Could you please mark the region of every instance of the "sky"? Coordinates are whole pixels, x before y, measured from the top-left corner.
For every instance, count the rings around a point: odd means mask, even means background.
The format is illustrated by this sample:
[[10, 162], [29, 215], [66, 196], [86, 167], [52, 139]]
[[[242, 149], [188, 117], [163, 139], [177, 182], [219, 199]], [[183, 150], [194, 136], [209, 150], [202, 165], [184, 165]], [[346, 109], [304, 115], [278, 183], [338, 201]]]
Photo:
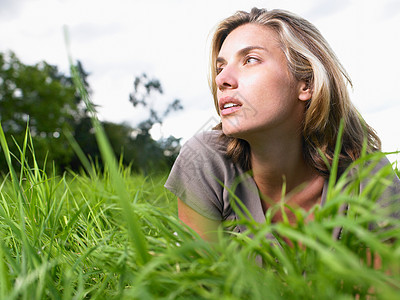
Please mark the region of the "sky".
[[[90, 73], [89, 83], [93, 91], [92, 100], [99, 108], [100, 119], [119, 123], [124, 122], [134, 125], [143, 120], [146, 116], [143, 110], [133, 107], [129, 100], [129, 95], [133, 90], [133, 82], [135, 77], [145, 72], [150, 78], [159, 78], [164, 90], [162, 97], [153, 98], [153, 105], [160, 110], [176, 98], [181, 100], [185, 110], [169, 115], [162, 127], [153, 128], [154, 137], [174, 135], [185, 141], [197, 132], [209, 128], [218, 122], [207, 80], [209, 56], [209, 46], [213, 28], [223, 19], [240, 9], [248, 11], [253, 7], [276, 8], [288, 10], [309, 20], [321, 31], [350, 75], [354, 86], [350, 93], [353, 102], [367, 122], [375, 129], [382, 140], [384, 151], [400, 150], [400, 127], [396, 122], [400, 117], [400, 58], [400, 0], [335, 0], [288, 0], [272, 1], [204, 0], [200, 1], [188, 0], [114, 0], [110, 1], [96, 0], [0, 0], [0, 52], [13, 51], [24, 64], [34, 64], [43, 60], [53, 65], [57, 65], [62, 72], [69, 73], [67, 53], [63, 30], [65, 25], [68, 31], [72, 56], [82, 62], [84, 69]], [[400, 161], [400, 155], [388, 157]]]

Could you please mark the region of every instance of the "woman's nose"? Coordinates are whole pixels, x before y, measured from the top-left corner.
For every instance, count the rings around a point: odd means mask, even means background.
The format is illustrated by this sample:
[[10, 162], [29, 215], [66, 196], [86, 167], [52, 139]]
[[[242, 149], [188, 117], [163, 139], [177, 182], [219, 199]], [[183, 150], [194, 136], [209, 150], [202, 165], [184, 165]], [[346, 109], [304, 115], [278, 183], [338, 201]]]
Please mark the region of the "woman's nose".
[[235, 71], [232, 67], [226, 66], [225, 66], [216, 77], [216, 79], [215, 79], [218, 89], [222, 90], [227, 89], [232, 89], [237, 88], [238, 84], [237, 75]]

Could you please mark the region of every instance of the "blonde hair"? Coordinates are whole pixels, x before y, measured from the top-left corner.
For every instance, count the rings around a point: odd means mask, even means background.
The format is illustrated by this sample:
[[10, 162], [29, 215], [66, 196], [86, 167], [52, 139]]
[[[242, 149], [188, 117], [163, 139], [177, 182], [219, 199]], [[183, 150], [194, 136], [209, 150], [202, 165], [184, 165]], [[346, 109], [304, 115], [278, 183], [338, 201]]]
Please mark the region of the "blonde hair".
[[[302, 133], [303, 141], [303, 149], [305, 160], [325, 176], [329, 176], [329, 169], [320, 154], [320, 150], [331, 164], [332, 163], [336, 141], [341, 120], [344, 119], [344, 130], [342, 138], [342, 148], [340, 156], [340, 168], [343, 169], [360, 156], [365, 139], [367, 143], [367, 152], [378, 151], [381, 147], [380, 140], [374, 131], [362, 118], [351, 102], [347, 88], [347, 84], [352, 85], [350, 78], [332, 50], [317, 28], [305, 19], [286, 11], [280, 10], [269, 10], [254, 8], [249, 12], [240, 11], [222, 21], [217, 27], [212, 40], [211, 49], [211, 62], [210, 85], [214, 99], [215, 106], [218, 113], [217, 86], [215, 80], [217, 75], [216, 60], [224, 40], [235, 28], [248, 23], [257, 24], [268, 27], [276, 32], [287, 61], [289, 69], [295, 78], [306, 82], [312, 91], [312, 98], [307, 102]], [[228, 140], [227, 155], [246, 169], [250, 169], [250, 147], [246, 141], [221, 135]], [[222, 129], [221, 122], [215, 129]]]

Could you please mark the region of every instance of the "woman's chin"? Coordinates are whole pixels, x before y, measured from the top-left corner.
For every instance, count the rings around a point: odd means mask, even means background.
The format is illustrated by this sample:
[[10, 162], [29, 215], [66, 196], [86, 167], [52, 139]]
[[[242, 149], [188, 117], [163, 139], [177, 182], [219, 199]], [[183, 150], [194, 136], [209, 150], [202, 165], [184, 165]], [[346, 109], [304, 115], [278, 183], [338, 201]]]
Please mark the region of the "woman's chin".
[[224, 126], [224, 124], [222, 124], [222, 130], [224, 134], [224, 135], [228, 136], [233, 137], [233, 136], [237, 131], [232, 128], [229, 126]]
[[233, 126], [232, 124], [228, 124], [224, 126], [224, 122], [222, 125], [222, 130], [223, 132], [226, 136], [238, 138], [242, 138], [243, 132], [239, 126]]

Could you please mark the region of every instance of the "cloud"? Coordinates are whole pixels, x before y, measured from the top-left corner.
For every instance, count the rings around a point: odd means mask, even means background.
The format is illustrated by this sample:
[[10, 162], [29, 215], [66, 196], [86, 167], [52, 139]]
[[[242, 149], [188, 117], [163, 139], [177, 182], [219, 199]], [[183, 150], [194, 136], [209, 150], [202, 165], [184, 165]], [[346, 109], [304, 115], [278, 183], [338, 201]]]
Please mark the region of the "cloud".
[[123, 30], [122, 25], [117, 23], [118, 22], [106, 23], [82, 22], [74, 25], [69, 28], [70, 33], [74, 40], [78, 42], [83, 42], [87, 43], [93, 40], [99, 39], [99, 38], [103, 39], [107, 36], [111, 36], [117, 34]]
[[18, 16], [24, 4], [27, 0], [0, 0], [0, 17], [4, 20], [9, 20], [13, 19]]
[[382, 14], [384, 19], [388, 19], [393, 18], [399, 15], [400, 13], [400, 2], [397, 0], [392, 0], [384, 5]]
[[315, 1], [315, 4], [311, 7], [309, 11], [305, 13], [305, 16], [309, 17], [315, 20], [329, 16], [334, 15], [334, 14], [344, 10], [351, 4], [349, 0], [338, 0], [334, 1], [328, 0], [325, 0], [321, 1]]

